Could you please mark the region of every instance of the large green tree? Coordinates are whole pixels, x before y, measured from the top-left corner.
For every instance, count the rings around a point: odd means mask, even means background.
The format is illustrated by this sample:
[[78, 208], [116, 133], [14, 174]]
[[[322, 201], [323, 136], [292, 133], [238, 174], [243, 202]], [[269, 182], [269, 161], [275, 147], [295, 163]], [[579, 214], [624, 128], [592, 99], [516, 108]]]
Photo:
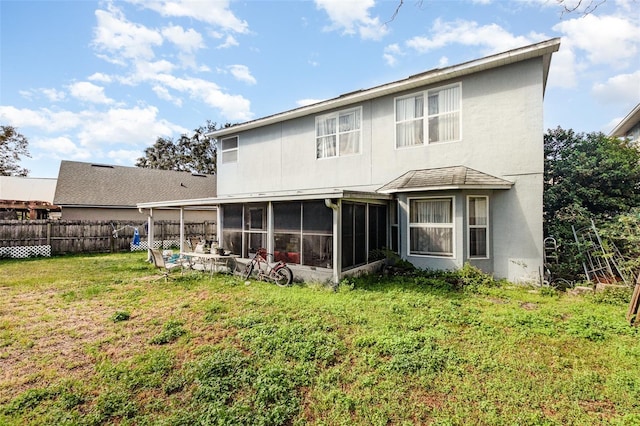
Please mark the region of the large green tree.
[[572, 228], [579, 229], [589, 225], [593, 219], [597, 227], [604, 227], [616, 221], [618, 216], [627, 214], [635, 207], [640, 206], [640, 152], [637, 146], [626, 140], [608, 137], [601, 133], [577, 133], [559, 128], [548, 130], [544, 137], [545, 159], [544, 182], [544, 221], [545, 235], [555, 237], [562, 247], [560, 255], [564, 269], [562, 274], [573, 278], [580, 273], [580, 263], [574, 241]]
[[206, 134], [217, 129], [216, 123], [208, 121], [205, 125], [195, 129], [192, 135], [183, 134], [175, 141], [171, 138], [158, 137], [154, 145], [145, 149], [143, 157], [137, 159], [136, 166], [146, 168], [153, 168], [166, 170], [185, 171], [196, 173], [215, 174], [217, 151], [215, 140], [208, 138]]
[[19, 163], [22, 157], [31, 157], [28, 148], [28, 141], [26, 137], [21, 134], [12, 126], [2, 125], [0, 128], [0, 175], [5, 176], [28, 176], [29, 170], [20, 166]]

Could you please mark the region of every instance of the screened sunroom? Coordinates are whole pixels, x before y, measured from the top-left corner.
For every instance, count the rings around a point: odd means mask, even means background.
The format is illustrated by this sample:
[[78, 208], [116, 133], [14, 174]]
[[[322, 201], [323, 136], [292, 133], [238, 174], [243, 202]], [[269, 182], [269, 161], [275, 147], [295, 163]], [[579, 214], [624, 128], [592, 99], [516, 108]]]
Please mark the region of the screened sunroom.
[[304, 196], [287, 200], [277, 199], [261, 200], [257, 199], [227, 200], [219, 204], [220, 245], [245, 259], [251, 258], [260, 247], [273, 254], [273, 261], [283, 261], [292, 267], [297, 276], [336, 281], [346, 274], [356, 272], [378, 261], [383, 250], [391, 247], [389, 220], [389, 197], [365, 193], [346, 193], [342, 191], [338, 194], [327, 194], [332, 198], [308, 198]]

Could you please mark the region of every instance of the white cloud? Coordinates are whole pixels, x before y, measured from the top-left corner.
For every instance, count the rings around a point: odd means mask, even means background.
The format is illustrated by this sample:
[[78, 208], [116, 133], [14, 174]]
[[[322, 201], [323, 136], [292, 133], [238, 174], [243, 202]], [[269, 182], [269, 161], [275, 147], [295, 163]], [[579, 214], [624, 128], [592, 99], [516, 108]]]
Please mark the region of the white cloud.
[[640, 26], [632, 22], [630, 18], [618, 16], [598, 16], [590, 14], [582, 17], [561, 22], [555, 25], [553, 29], [565, 35], [564, 39], [571, 47], [585, 51], [589, 61], [594, 64], [607, 64], [622, 68], [629, 65], [633, 60], [637, 62], [640, 46]]
[[190, 53], [195, 51], [204, 47], [204, 43], [201, 35], [193, 29], [184, 30], [181, 26], [172, 25], [162, 29], [162, 35], [168, 40], [180, 48], [184, 52]]
[[153, 85], [152, 89], [157, 96], [161, 99], [171, 102], [177, 106], [181, 107], [183, 103], [181, 98], [176, 97], [172, 95], [166, 87], [158, 85]]
[[515, 36], [497, 24], [479, 25], [476, 21], [459, 20], [447, 22], [436, 19], [430, 31], [430, 36], [417, 36], [405, 41], [406, 45], [420, 53], [424, 53], [453, 44], [459, 44], [467, 46], [475, 46], [483, 48], [484, 54], [491, 54], [505, 51], [543, 40], [545, 36], [541, 34], [531, 33], [526, 36]]
[[398, 44], [394, 43], [385, 47], [383, 57], [388, 66], [392, 66], [396, 65], [397, 61], [397, 56], [400, 56], [404, 54]]
[[27, 99], [32, 100], [39, 96], [39, 95], [43, 95], [49, 102], [60, 102], [66, 98], [66, 92], [58, 90], [54, 88], [39, 88], [41, 89], [23, 90], [19, 90], [18, 93], [23, 97]]
[[106, 157], [116, 164], [125, 166], [134, 165], [136, 160], [144, 155], [143, 151], [137, 150], [127, 150], [122, 149], [118, 150], [112, 150], [106, 153]]
[[114, 100], [107, 97], [104, 92], [104, 88], [93, 84], [89, 82], [79, 82], [71, 84], [68, 88], [71, 95], [77, 99], [86, 102], [101, 104], [110, 104], [114, 103]]
[[238, 41], [231, 35], [227, 35], [229, 36], [226, 36], [225, 41], [217, 46], [218, 49], [224, 49], [232, 47], [237, 46], [239, 45]]
[[549, 87], [574, 88], [577, 84], [577, 68], [583, 68], [580, 66], [576, 65], [576, 60], [574, 52], [569, 47], [562, 45], [559, 51], [552, 55], [551, 68], [549, 73], [548, 82]]
[[93, 81], [95, 81], [105, 83], [110, 83], [113, 81], [112, 77], [106, 74], [98, 72], [95, 73], [88, 77], [88, 80]]
[[446, 56], [442, 56], [439, 60], [438, 62], [438, 66], [439, 68], [443, 68], [449, 65], [449, 60]]
[[214, 108], [218, 109], [223, 118], [229, 120], [237, 120], [242, 121], [251, 119], [253, 115], [250, 111], [250, 101], [239, 95], [232, 95], [223, 93], [215, 83], [206, 80], [194, 78], [181, 78], [166, 74], [162, 74], [154, 76], [154, 81], [174, 90], [188, 94], [191, 99], [199, 100]]
[[121, 11], [110, 4], [107, 10], [96, 10], [97, 25], [94, 30], [93, 44], [100, 52], [104, 52], [101, 56], [113, 63], [124, 64], [126, 60], [149, 60], [155, 57], [153, 47], [162, 45], [163, 40], [161, 34], [156, 30], [150, 29], [142, 25], [130, 22], [126, 19]]
[[45, 88], [41, 89], [41, 91], [47, 98], [49, 101], [53, 102], [57, 102], [65, 99], [66, 94], [62, 91], [52, 88], [50, 89]]
[[75, 160], [87, 160], [93, 157], [96, 153], [91, 150], [77, 146], [68, 136], [60, 136], [59, 137], [49, 138], [35, 138], [32, 142], [34, 147], [48, 153], [48, 156], [56, 159]]
[[0, 106], [0, 121], [19, 128], [31, 127], [40, 129], [49, 132], [55, 132], [66, 131], [75, 128], [81, 123], [82, 119], [79, 115], [69, 111], [55, 111], [45, 108], [37, 110], [23, 109], [19, 109], [12, 106]]
[[252, 76], [248, 67], [244, 65], [234, 64], [236, 65], [231, 65], [227, 67], [230, 73], [238, 80], [244, 82], [248, 84], [253, 85], [257, 83], [256, 79]]
[[323, 10], [327, 13], [332, 24], [325, 29], [329, 31], [336, 30], [342, 30], [342, 33], [352, 35], [358, 33], [362, 39], [366, 39], [379, 40], [388, 33], [388, 29], [380, 21], [378, 17], [371, 17], [369, 11], [375, 4], [375, 0], [352, 0], [348, 1], [332, 0], [315, 0], [317, 8]]
[[84, 113], [84, 120], [81, 127], [77, 133], [77, 137], [82, 147], [98, 148], [108, 145], [115, 145], [124, 144], [134, 146], [144, 146], [151, 145], [157, 136], [166, 136], [187, 131], [183, 127], [175, 125], [163, 119], [158, 119], [158, 109], [152, 105], [147, 107], [121, 108], [112, 108], [103, 112], [96, 112]]
[[640, 99], [640, 70], [630, 73], [617, 75], [608, 79], [605, 83], [595, 83], [592, 89], [593, 96], [599, 101], [604, 103], [627, 104], [631, 106], [635, 105]]
[[163, 16], [176, 17], [185, 17], [208, 23], [222, 28], [227, 31], [231, 31], [239, 33], [246, 33], [250, 30], [247, 22], [236, 17], [229, 8], [230, 2], [226, 0], [207, 1], [197, 0], [126, 0], [129, 2], [155, 11], [159, 13]]
[[[67, 139], [79, 141], [76, 145], [86, 149], [97, 150], [106, 145], [115, 145], [124, 144], [142, 147], [152, 145], [157, 136], [167, 136], [189, 132], [186, 128], [158, 118], [158, 109], [152, 106], [128, 108], [111, 108], [105, 111], [90, 110], [78, 112], [64, 111], [55, 112], [47, 109], [31, 110], [0, 106], [0, 121], [8, 123], [13, 126], [21, 128], [30, 128], [50, 133], [64, 132]], [[71, 146], [61, 138], [58, 142], [63, 148]]]

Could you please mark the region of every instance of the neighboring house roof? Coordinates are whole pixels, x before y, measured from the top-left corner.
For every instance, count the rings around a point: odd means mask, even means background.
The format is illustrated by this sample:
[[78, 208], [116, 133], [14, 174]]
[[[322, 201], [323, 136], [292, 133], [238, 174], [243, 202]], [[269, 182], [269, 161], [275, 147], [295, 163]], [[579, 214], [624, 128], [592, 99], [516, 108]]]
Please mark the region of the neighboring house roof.
[[56, 188], [56, 178], [36, 178], [12, 176], [0, 176], [0, 199], [4, 200], [27, 201], [42, 201], [52, 203]]
[[151, 202], [171, 200], [179, 200], [210, 197], [216, 197], [216, 176], [145, 168], [117, 166], [68, 161], [61, 161], [57, 185], [54, 199], [54, 203], [61, 206], [128, 207], [134, 207], [141, 202]]
[[609, 136], [623, 138], [627, 136], [632, 128], [639, 124], [640, 124], [640, 103], [610, 132]]
[[543, 93], [546, 85], [552, 52], [553, 53], [559, 50], [560, 38], [555, 38], [546, 41], [475, 60], [441, 69], [435, 69], [411, 76], [405, 79], [385, 84], [368, 89], [351, 92], [332, 99], [228, 127], [211, 132], [207, 136], [217, 138], [260, 127], [312, 114], [317, 114], [332, 109], [400, 92], [483, 71], [539, 57], [543, 57]]
[[509, 189], [514, 183], [464, 166], [457, 166], [455, 167], [450, 167], [431, 169], [413, 170], [406, 173], [381, 187], [378, 191], [382, 193], [390, 193], [416, 191], [426, 191], [469, 188], [478, 189]]

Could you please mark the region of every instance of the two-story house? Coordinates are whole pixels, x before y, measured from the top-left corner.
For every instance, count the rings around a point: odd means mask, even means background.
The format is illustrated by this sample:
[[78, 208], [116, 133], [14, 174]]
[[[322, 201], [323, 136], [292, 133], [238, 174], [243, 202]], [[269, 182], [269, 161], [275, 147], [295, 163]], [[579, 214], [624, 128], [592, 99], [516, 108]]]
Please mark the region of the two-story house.
[[[177, 201], [172, 206], [212, 203], [218, 206], [220, 244], [247, 259], [260, 246], [292, 265], [296, 276], [324, 277], [336, 283], [345, 275], [363, 271], [379, 260], [380, 249], [390, 249], [420, 268], [454, 269], [468, 262], [489, 273], [515, 281], [537, 280], [542, 265], [543, 119], [543, 98], [552, 54], [559, 49], [558, 38], [441, 69], [432, 70], [400, 80], [215, 131], [210, 135], [218, 140], [217, 197], [209, 200]], [[140, 208], [152, 208], [160, 205], [139, 203]]]

